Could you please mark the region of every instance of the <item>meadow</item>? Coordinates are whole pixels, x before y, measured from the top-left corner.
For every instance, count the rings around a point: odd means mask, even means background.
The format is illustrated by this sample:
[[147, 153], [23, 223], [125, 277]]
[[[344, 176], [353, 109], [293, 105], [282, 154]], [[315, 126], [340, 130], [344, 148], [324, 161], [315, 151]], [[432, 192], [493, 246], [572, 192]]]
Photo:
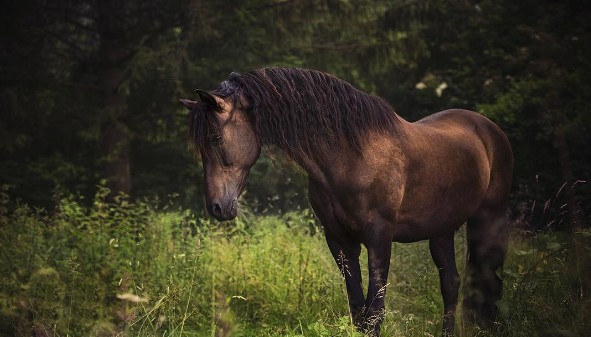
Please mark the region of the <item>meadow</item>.
[[[105, 202], [108, 190], [102, 187], [91, 202], [71, 196], [58, 196], [56, 209], [50, 212], [17, 204], [3, 190], [0, 196], [0, 336], [290, 336], [361, 336], [350, 324], [344, 283], [324, 241], [322, 232], [312, 213], [306, 209], [278, 215], [254, 215], [246, 210], [233, 223], [220, 224], [205, 216], [197, 216], [170, 203], [147, 201], [130, 201], [121, 195], [116, 202]], [[506, 265], [501, 275], [504, 280], [504, 299], [498, 304], [501, 310], [499, 322], [492, 331], [482, 331], [457, 319], [457, 336], [588, 336], [591, 331], [590, 271], [591, 267], [591, 233], [588, 229], [569, 232], [527, 232], [513, 228]], [[387, 314], [382, 328], [383, 336], [439, 336], [442, 307], [437, 274], [429, 254], [427, 241], [413, 244], [394, 244], [387, 296]], [[457, 232], [457, 260], [462, 274], [466, 256], [464, 230]]]

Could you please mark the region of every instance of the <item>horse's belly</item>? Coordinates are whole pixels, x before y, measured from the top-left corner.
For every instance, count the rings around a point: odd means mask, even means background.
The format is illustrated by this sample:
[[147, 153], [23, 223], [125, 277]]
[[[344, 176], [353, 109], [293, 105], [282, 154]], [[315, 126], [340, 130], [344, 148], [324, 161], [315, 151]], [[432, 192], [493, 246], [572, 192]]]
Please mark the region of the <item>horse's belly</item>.
[[423, 203], [418, 202], [411, 204], [411, 207], [404, 207], [399, 210], [397, 222], [394, 226], [393, 241], [400, 242], [413, 242], [438, 237], [452, 233], [464, 224], [476, 211], [480, 207], [481, 201], [485, 193], [484, 187], [480, 187], [471, 193], [457, 195], [453, 198], [443, 198], [436, 202], [437, 196], [432, 196], [433, 200], [427, 200]]
[[401, 242], [403, 243], [420, 241], [442, 236], [453, 232], [463, 225], [467, 219], [452, 221], [448, 223], [440, 223], [434, 222], [422, 223], [402, 222], [396, 223], [393, 233], [393, 242]]

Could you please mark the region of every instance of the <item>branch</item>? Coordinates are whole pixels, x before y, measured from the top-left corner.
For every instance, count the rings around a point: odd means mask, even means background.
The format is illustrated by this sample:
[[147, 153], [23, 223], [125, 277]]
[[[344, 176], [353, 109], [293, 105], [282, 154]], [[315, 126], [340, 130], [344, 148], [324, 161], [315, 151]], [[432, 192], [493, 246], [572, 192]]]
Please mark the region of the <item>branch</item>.
[[99, 32], [98, 30], [91, 27], [85, 25], [77, 21], [66, 16], [62, 18], [65, 22], [73, 25], [77, 28], [96, 34], [100, 33]]
[[[138, 41], [145, 37], [146, 41], [150, 41], [161, 33], [177, 25], [182, 22], [182, 15], [177, 15], [169, 21], [158, 26], [158, 27], [148, 30], [142, 30], [140, 29], [137, 33], [128, 35], [126, 39], [127, 43], [133, 43], [134, 41]], [[134, 28], [128, 28], [129, 31], [132, 31], [137, 28], [141, 24], [137, 24]]]
[[48, 35], [65, 44], [69, 47], [78, 51], [82, 53], [87, 53], [88, 51], [83, 49], [82, 47], [67, 39], [62, 37], [56, 33], [48, 29], [43, 29], [44, 32], [48, 34]]
[[281, 1], [270, 3], [264, 4], [256, 6], [248, 7], [247, 10], [252, 11], [268, 9], [277, 7], [291, 4], [295, 2], [294, 0], [283, 0], [285, 1]]

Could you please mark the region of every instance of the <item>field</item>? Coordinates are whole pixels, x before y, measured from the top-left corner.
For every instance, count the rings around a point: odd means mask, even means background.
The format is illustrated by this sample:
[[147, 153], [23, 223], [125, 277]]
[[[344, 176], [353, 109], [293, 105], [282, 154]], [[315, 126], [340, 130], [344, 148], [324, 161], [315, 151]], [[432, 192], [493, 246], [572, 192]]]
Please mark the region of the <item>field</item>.
[[[130, 202], [122, 197], [115, 203], [104, 202], [107, 190], [100, 190], [90, 207], [73, 197], [61, 197], [57, 208], [50, 213], [15, 204], [4, 192], [0, 199], [0, 336], [348, 336], [360, 336], [349, 323], [345, 286], [325, 244], [322, 232], [310, 211], [304, 210], [277, 216], [255, 216], [246, 211], [234, 222], [222, 225], [173, 206], [155, 206], [154, 202]], [[506, 265], [502, 273], [505, 288], [499, 323], [493, 331], [482, 331], [457, 321], [458, 336], [588, 336], [591, 331], [590, 271], [591, 267], [591, 234], [588, 230], [570, 233], [529, 233], [513, 230]], [[387, 314], [382, 330], [384, 336], [436, 336], [440, 334], [440, 314], [442, 306], [436, 269], [431, 261], [426, 241], [414, 244], [394, 244], [387, 296]], [[464, 231], [457, 232], [457, 259], [462, 275], [465, 256]]]

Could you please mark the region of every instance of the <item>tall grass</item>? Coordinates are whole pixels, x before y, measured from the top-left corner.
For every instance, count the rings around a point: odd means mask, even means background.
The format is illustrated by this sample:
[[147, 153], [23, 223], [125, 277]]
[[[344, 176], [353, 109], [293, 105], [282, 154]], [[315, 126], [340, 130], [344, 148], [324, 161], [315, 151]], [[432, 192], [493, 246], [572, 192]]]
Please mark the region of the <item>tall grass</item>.
[[[130, 202], [122, 196], [114, 204], [104, 201], [108, 191], [100, 189], [91, 207], [84, 207], [73, 197], [62, 198], [56, 210], [49, 213], [22, 205], [12, 207], [5, 192], [0, 195], [0, 335], [9, 336], [360, 336], [350, 324], [344, 283], [310, 212], [305, 211], [276, 216], [243, 215], [232, 223], [223, 225], [170, 206], [158, 207], [149, 202]], [[574, 248], [573, 235], [513, 233], [505, 269], [502, 275], [505, 280], [505, 297], [499, 304], [502, 309], [500, 323], [493, 332], [481, 331], [458, 320], [459, 336], [586, 336], [589, 332], [589, 269], [591, 265], [591, 240], [589, 231], [575, 233], [578, 250]], [[384, 336], [439, 336], [442, 306], [436, 269], [432, 263], [426, 241], [414, 244], [394, 244], [391, 271], [387, 293], [387, 314], [382, 330]], [[458, 264], [462, 272], [465, 259], [464, 231], [459, 231], [457, 240]]]

